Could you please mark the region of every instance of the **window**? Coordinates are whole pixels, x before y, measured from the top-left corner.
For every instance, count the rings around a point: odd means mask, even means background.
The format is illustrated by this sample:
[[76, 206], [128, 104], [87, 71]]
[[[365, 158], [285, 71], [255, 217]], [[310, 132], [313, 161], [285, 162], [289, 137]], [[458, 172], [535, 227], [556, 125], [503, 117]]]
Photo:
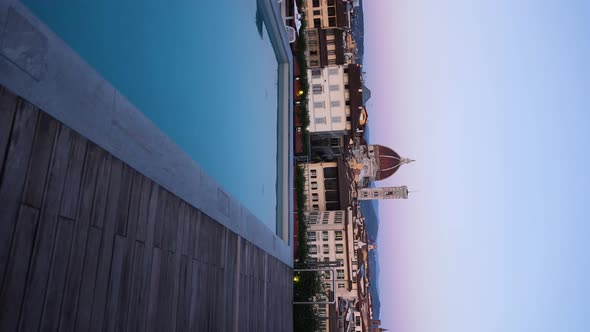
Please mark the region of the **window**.
[[316, 50], [311, 50], [310, 52], [310, 56], [316, 56], [318, 55], [318, 51]]
[[327, 3], [327, 5], [332, 6], [336, 5], [335, 4], [335, 0], [328, 0]]
[[343, 212], [341, 211], [337, 211], [335, 214], [335, 223], [342, 223], [343, 217]]
[[328, 244], [324, 244], [323, 247], [323, 254], [329, 254], [329, 246]]
[[[335, 234], [335, 240], [340, 241], [344, 238], [343, 237], [342, 231], [336, 231]], [[314, 236], [315, 238], [315, 234], [314, 232]]]
[[313, 13], [314, 16], [318, 16], [321, 15], [321, 11], [319, 10], [314, 10]]
[[318, 84], [314, 84], [313, 86], [312, 84], [312, 88], [313, 94], [321, 94], [323, 90], [322, 85]]
[[325, 101], [322, 101], [318, 102], [314, 102], [313, 105], [314, 108], [325, 108]]
[[312, 193], [312, 199], [315, 203], [316, 202], [319, 200], [319, 197], [317, 193]]
[[312, 60], [311, 62], [310, 60], [310, 66], [318, 66], [319, 64], [320, 63], [316, 60]]
[[309, 223], [316, 224], [319, 218], [319, 216], [317, 212], [311, 212], [308, 217]]
[[342, 254], [343, 252], [343, 244], [336, 244], [336, 253], [338, 254]]
[[342, 117], [340, 116], [334, 116], [336, 117], [332, 117], [332, 123], [341, 123]]
[[317, 183], [316, 181], [312, 181], [311, 184], [311, 189], [316, 189], [318, 188]]
[[337, 75], [338, 73], [338, 68], [329, 68], [328, 70], [328, 74], [331, 75]]
[[321, 26], [321, 20], [320, 18], [316, 18], [315, 20], [314, 18], [314, 27], [316, 28], [320, 28]]
[[329, 23], [328, 23], [330, 27], [335, 27], [336, 25], [336, 18], [334, 17], [329, 17]]
[[339, 91], [339, 85], [330, 85], [329, 87], [329, 91]]
[[313, 0], [313, 7], [316, 8], [320, 7], [320, 0]]
[[315, 245], [311, 245], [313, 246], [309, 246], [309, 253], [312, 254], [317, 254], [317, 246]]
[[336, 50], [328, 50], [328, 55], [336, 55]]
[[318, 117], [320, 118], [315, 118], [315, 124], [326, 124], [326, 117]]
[[319, 205], [317, 204], [313, 204], [313, 210], [315, 211], [319, 211]]
[[329, 178], [337, 178], [338, 171], [337, 167], [326, 167], [323, 169], [324, 173], [324, 178], [328, 179]]
[[337, 287], [340, 289], [345, 288], [345, 284], [343, 283], [338, 283]]
[[338, 188], [338, 184], [336, 179], [326, 179], [324, 182], [324, 186], [325, 190], [337, 190]]
[[[329, 222], [329, 213], [327, 212], [325, 212], [323, 217], [322, 220], [322, 224], [328, 224]], [[326, 235], [327, 237], [327, 232]], [[327, 238], [326, 239], [327, 241]]]
[[321, 69], [313, 69], [311, 70], [312, 78], [317, 78], [321, 77]]
[[312, 232], [307, 232], [307, 234], [308, 240], [312, 242], [317, 240], [316, 233], [317, 232], [310, 231]]
[[339, 100], [335, 100], [337, 101], [331, 101], [330, 103], [331, 107], [337, 108], [335, 107], [340, 107], [341, 104]]
[[306, 31], [308, 37], [313, 37], [317, 36], [317, 30], [314, 29], [310, 29]]
[[326, 31], [326, 35], [329, 36], [334, 36], [334, 30], [332, 29], [327, 29]]
[[308, 45], [311, 47], [313, 47], [317, 46], [317, 40], [313, 39], [309, 39], [308, 41]]
[[328, 239], [328, 232], [326, 231], [322, 231], [322, 239], [323, 241], [327, 241]]
[[336, 16], [335, 7], [328, 7], [328, 16]]
[[[344, 270], [342, 269], [337, 269], [337, 278], [335, 279], [340, 280], [344, 280]], [[311, 253], [311, 250], [310, 251]]]
[[310, 171], [311, 178], [317, 178], [317, 170], [313, 169], [311, 170]]

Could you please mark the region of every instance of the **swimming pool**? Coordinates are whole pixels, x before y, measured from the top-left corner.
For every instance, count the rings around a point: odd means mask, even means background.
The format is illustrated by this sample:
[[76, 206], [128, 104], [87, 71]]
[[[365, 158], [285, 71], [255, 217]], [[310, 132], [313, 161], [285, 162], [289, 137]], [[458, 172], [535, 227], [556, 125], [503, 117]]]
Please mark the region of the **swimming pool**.
[[178, 1], [174, 3], [153, 0], [137, 1], [24, 0], [23, 3], [59, 35], [93, 67], [196, 161], [220, 184], [272, 230], [276, 232], [277, 210], [277, 171], [278, 145], [277, 112], [278, 106], [277, 79], [277, 60], [267, 32], [257, 12], [257, 0], [195, 1]]

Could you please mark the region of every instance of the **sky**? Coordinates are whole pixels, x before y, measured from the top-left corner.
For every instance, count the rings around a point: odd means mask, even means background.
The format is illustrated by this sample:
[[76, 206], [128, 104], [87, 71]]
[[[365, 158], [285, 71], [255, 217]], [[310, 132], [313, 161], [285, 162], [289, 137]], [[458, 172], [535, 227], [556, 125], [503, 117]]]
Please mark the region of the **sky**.
[[365, 26], [365, 48], [364, 67], [366, 83], [373, 93], [368, 105], [371, 140], [391, 147], [403, 156], [416, 159], [415, 163], [403, 166], [395, 175], [377, 185], [407, 185], [416, 192], [408, 200], [381, 202], [379, 238], [381, 318], [383, 326], [399, 332], [521, 332], [590, 331], [590, 194], [590, 84], [590, 0], [446, 0], [364, 0]]

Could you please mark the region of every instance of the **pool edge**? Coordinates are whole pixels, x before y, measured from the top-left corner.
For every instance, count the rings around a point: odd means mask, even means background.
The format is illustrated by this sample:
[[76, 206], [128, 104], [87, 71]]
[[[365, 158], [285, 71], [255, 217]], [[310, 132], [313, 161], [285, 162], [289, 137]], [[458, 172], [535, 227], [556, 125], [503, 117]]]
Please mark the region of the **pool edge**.
[[279, 93], [283, 92], [282, 104], [283, 112], [279, 112], [279, 121], [284, 133], [277, 142], [284, 148], [278, 167], [278, 184], [277, 203], [281, 205], [277, 212], [277, 230], [278, 236], [270, 230], [238, 201], [228, 193], [195, 162], [124, 97], [20, 2], [16, 0], [0, 0], [0, 83], [47, 113], [120, 159], [226, 227], [288, 265], [293, 266], [291, 235], [293, 230], [292, 209], [292, 191], [288, 190], [293, 174], [288, 166], [292, 160], [292, 112], [290, 88], [292, 73], [292, 58], [289, 51], [284, 30], [280, 29], [281, 18], [274, 1], [262, 0], [269, 17], [269, 26], [275, 40], [273, 44], [279, 65]]

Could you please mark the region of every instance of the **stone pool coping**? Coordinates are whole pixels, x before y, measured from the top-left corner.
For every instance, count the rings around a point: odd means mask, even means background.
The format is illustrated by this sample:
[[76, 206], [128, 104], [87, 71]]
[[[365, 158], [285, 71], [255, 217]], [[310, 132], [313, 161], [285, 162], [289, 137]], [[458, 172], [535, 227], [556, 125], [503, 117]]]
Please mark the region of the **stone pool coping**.
[[229, 194], [177, 145], [134, 106], [18, 0], [0, 0], [0, 83], [112, 154], [226, 227], [288, 265], [293, 267], [292, 242], [291, 237], [293, 230], [293, 192], [289, 189], [293, 179], [292, 162], [292, 138], [292, 59], [277, 1], [269, 0], [258, 0], [278, 60], [279, 112], [279, 152], [277, 170], [277, 229], [276, 234], [238, 201]]

